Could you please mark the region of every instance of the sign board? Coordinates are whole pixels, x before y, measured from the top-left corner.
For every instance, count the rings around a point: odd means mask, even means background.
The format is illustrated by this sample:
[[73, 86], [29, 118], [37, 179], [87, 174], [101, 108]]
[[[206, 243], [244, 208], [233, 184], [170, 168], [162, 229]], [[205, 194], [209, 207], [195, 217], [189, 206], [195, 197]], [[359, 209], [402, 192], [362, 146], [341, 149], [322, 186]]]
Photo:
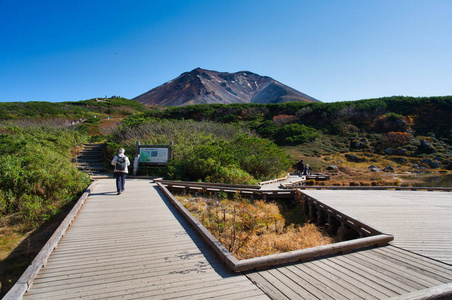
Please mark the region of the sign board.
[[171, 157], [171, 150], [169, 145], [139, 145], [137, 151], [139, 155], [139, 165], [166, 165]]

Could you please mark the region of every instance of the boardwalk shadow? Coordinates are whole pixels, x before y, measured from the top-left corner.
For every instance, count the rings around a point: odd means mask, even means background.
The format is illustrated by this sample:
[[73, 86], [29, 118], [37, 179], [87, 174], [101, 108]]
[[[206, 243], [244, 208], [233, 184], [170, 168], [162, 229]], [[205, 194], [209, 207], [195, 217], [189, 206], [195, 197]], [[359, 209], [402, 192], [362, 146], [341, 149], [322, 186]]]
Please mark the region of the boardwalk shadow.
[[211, 267], [216, 273], [224, 278], [237, 276], [241, 276], [241, 273], [235, 273], [226, 268], [221, 261], [214, 252], [209, 246], [202, 238], [197, 232], [196, 230], [174, 206], [171, 202], [161, 190], [156, 186], [154, 188], [161, 197], [163, 201], [175, 218], [184, 229], [199, 250], [203, 255]]
[[60, 213], [56, 215], [37, 228], [28, 236], [4, 259], [0, 261], [0, 299], [4, 297], [11, 288], [25, 271], [44, 245], [45, 245], [55, 231], [64, 219], [70, 212], [75, 203], [76, 202], [70, 202], [63, 207]]
[[112, 192], [108, 192], [94, 193], [90, 193], [90, 196], [99, 195], [115, 195], [118, 193], [115, 191], [110, 191]]

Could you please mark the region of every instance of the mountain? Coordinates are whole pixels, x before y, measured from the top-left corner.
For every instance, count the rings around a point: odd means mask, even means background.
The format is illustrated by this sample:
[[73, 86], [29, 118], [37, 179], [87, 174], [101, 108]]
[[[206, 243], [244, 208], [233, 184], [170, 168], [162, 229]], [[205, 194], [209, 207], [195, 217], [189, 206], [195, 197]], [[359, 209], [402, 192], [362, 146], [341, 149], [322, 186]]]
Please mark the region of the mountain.
[[261, 76], [252, 72], [244, 71], [233, 73], [229, 73], [206, 70], [199, 68], [183, 73], [180, 76], [133, 99], [143, 104], [155, 106], [179, 106], [196, 104], [215, 103], [229, 104], [232, 103], [260, 103], [264, 104], [273, 103], [280, 103], [292, 101], [318, 102], [318, 100], [309, 96], [266, 76]]

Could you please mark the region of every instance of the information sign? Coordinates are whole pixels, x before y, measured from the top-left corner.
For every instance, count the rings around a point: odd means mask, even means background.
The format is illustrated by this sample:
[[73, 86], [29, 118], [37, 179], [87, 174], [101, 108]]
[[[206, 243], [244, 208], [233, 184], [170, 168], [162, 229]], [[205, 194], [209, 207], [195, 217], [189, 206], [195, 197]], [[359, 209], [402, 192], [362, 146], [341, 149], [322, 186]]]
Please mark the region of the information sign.
[[141, 165], [146, 165], [150, 166], [155, 165], [166, 165], [171, 158], [171, 150], [170, 145], [140, 145], [137, 141], [137, 157], [139, 158], [138, 163]]

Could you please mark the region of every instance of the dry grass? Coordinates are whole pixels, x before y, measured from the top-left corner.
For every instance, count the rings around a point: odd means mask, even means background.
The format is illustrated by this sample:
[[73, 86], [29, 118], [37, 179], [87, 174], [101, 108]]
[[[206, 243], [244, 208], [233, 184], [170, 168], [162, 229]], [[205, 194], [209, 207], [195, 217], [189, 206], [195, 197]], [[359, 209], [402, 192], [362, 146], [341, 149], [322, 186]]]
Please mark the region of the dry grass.
[[73, 204], [68, 204], [60, 213], [36, 229], [32, 230], [27, 225], [20, 221], [16, 214], [0, 217], [0, 299], [4, 296], [26, 269], [70, 211]]
[[[393, 156], [380, 155], [376, 154], [369, 155], [364, 153], [351, 152], [349, 153], [341, 153], [314, 158], [314, 160], [321, 160], [325, 166], [332, 165], [338, 166], [338, 169], [331, 171], [327, 171], [325, 167], [317, 169], [313, 169], [313, 173], [317, 173], [331, 174], [330, 181], [310, 182], [307, 184], [316, 185], [351, 186], [412, 186], [420, 182], [417, 174], [413, 173], [414, 169], [412, 165], [419, 164], [420, 159], [415, 157]], [[356, 162], [350, 161], [346, 158], [346, 154], [356, 155], [363, 162]], [[394, 167], [394, 172], [383, 172], [383, 168], [390, 166]], [[381, 170], [377, 172], [371, 172], [371, 165]], [[310, 157], [305, 157], [305, 162], [309, 163]], [[430, 172], [438, 172], [442, 170], [427, 170]]]
[[242, 199], [230, 200], [223, 200], [179, 196], [175, 197], [238, 259], [245, 259], [290, 251], [334, 243], [333, 239], [324, 234], [314, 224], [288, 224], [281, 211], [281, 207], [276, 203], [270, 203], [260, 200], [249, 202]]
[[29, 234], [29, 232], [24, 233], [20, 232], [18, 232], [9, 227], [2, 227], [4, 228], [0, 228], [0, 261], [3, 261]]
[[334, 242], [332, 238], [322, 233], [314, 224], [307, 223], [302, 226], [291, 227], [285, 230], [281, 233], [273, 232], [268, 232], [264, 234], [251, 236], [249, 240], [243, 248], [239, 250], [236, 256], [243, 258], [249, 258], [287, 252], [299, 249], [304, 249], [333, 243]]

